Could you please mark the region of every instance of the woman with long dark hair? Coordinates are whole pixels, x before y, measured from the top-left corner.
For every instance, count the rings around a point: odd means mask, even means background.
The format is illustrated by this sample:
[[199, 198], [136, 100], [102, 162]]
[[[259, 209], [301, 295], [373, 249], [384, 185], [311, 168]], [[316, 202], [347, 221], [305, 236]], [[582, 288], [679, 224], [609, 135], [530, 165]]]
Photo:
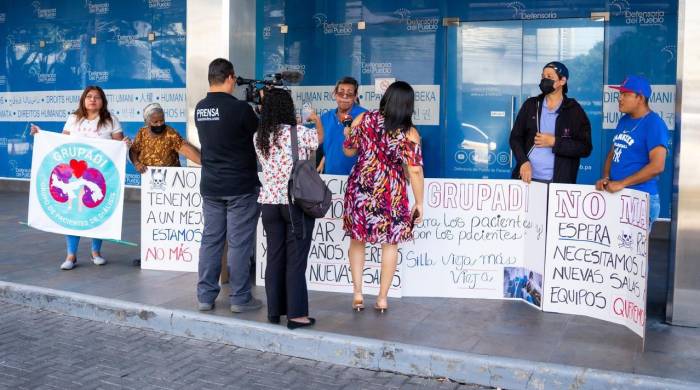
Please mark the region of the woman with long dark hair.
[[[414, 108], [414, 91], [408, 83], [398, 80], [390, 85], [381, 99], [379, 110], [365, 113], [355, 119], [350, 128], [346, 128], [346, 139], [343, 146], [346, 156], [358, 155], [358, 159], [349, 176], [344, 205], [344, 229], [351, 238], [349, 254], [354, 294], [352, 308], [358, 311], [364, 309], [362, 290], [366, 243], [381, 244], [382, 251], [381, 260], [380, 289], [374, 308], [382, 313], [388, 309], [387, 296], [396, 271], [399, 243], [412, 239], [412, 230], [415, 223], [420, 223], [423, 216], [423, 175], [420, 136], [411, 121]], [[414, 193], [415, 203], [410, 209], [406, 191], [407, 175]]]
[[[79, 105], [75, 112], [69, 116], [61, 133], [76, 137], [97, 138], [119, 140], [124, 140], [130, 146], [131, 141], [124, 137], [122, 128], [117, 118], [110, 113], [106, 96], [102, 88], [98, 86], [89, 86], [84, 89], [80, 98]], [[60, 267], [63, 270], [71, 270], [77, 265], [77, 252], [80, 236], [66, 235], [67, 255]], [[93, 238], [91, 248], [91, 260], [96, 265], [103, 265], [107, 262], [101, 255], [102, 240]], [[32, 124], [31, 135], [41, 130]]]
[[265, 91], [263, 99], [262, 110], [258, 130], [254, 137], [255, 148], [263, 173], [263, 184], [258, 200], [261, 205], [262, 220], [267, 242], [267, 261], [265, 273], [265, 283], [269, 323], [279, 323], [282, 315], [287, 315], [287, 326], [290, 330], [315, 324], [315, 319], [308, 316], [308, 294], [305, 273], [313, 228], [315, 219], [304, 214], [302, 210], [290, 202], [288, 192], [288, 185], [293, 165], [291, 137], [293, 131], [297, 133], [299, 160], [309, 159], [323, 139], [323, 126], [317, 114], [313, 111], [309, 117], [316, 125], [315, 130], [296, 124], [295, 111], [290, 93], [282, 89], [275, 88]]

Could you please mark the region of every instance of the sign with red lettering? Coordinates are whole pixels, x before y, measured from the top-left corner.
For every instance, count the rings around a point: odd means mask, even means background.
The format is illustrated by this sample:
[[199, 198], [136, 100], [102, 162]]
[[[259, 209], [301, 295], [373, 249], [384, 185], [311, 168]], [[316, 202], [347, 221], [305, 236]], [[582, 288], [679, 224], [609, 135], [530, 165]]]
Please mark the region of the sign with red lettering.
[[424, 220], [414, 228], [414, 241], [403, 245], [405, 283], [403, 289], [403, 296], [453, 297], [499, 299], [520, 299], [540, 308], [544, 262], [547, 194], [547, 184], [533, 182], [529, 184], [516, 180], [440, 179], [427, 179], [425, 183]]
[[614, 194], [598, 191], [592, 186], [552, 184], [549, 189], [549, 206], [544, 288], [544, 311], [584, 315], [625, 325], [643, 338], [646, 318], [646, 303], [648, 259], [649, 201], [648, 193], [626, 189]]
[[141, 269], [198, 272], [198, 258], [203, 229], [202, 206], [202, 198], [199, 191], [201, 172], [201, 168], [169, 167], [149, 167], [142, 176], [141, 195]]

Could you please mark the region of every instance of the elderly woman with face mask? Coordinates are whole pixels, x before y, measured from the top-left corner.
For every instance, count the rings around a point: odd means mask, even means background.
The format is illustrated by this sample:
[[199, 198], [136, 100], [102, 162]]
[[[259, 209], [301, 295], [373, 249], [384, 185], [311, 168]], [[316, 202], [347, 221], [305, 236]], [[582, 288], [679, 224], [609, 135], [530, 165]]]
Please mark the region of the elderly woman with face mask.
[[164, 111], [158, 103], [152, 103], [144, 108], [144, 116], [145, 126], [138, 131], [129, 152], [132, 163], [139, 172], [145, 172], [147, 166], [180, 166], [179, 154], [200, 165], [200, 151], [180, 136], [175, 129], [165, 124]]

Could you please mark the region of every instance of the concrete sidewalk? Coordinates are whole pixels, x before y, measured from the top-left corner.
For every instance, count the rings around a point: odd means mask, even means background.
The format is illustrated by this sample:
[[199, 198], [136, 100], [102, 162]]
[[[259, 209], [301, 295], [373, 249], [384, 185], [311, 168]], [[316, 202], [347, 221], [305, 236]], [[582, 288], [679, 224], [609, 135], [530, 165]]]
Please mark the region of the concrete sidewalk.
[[[103, 253], [110, 263], [102, 268], [87, 262], [89, 239], [81, 243], [78, 268], [68, 272], [57, 269], [65, 254], [63, 237], [26, 228], [16, 222], [26, 219], [26, 193], [0, 193], [0, 235], [4, 238], [0, 267], [0, 299], [86, 318], [112, 322], [213, 341], [223, 341], [238, 346], [357, 367], [385, 370], [414, 375], [447, 377], [464, 382], [512, 389], [589, 388], [700, 388], [700, 330], [667, 326], [659, 320], [660, 297], [664, 278], [650, 278], [650, 306], [646, 347], [643, 353], [640, 339], [624, 327], [585, 317], [539, 312], [520, 302], [434, 298], [406, 298], [389, 300], [392, 310], [382, 316], [370, 310], [357, 314], [350, 310], [350, 296], [345, 294], [311, 292], [310, 297], [311, 314], [319, 320], [314, 329], [290, 332], [286, 328], [266, 323], [264, 310], [235, 316], [229, 313], [224, 289], [212, 314], [197, 313], [194, 290], [197, 275], [187, 273], [143, 271], [131, 265], [131, 259], [138, 257], [138, 249], [106, 243]], [[138, 242], [138, 203], [126, 202], [123, 239]], [[664, 267], [665, 241], [652, 241], [651, 275], [659, 274]], [[264, 299], [264, 289], [256, 288], [255, 295]]]

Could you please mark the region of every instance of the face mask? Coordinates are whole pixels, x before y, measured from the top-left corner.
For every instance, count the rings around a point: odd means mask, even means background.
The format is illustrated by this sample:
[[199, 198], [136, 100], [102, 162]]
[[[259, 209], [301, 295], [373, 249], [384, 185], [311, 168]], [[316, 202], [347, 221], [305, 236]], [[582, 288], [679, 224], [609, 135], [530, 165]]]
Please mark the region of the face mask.
[[555, 81], [550, 79], [544, 78], [543, 78], [539, 84], [539, 87], [541, 91], [545, 94], [549, 94], [553, 92], [555, 90], [554, 85]]
[[150, 126], [151, 131], [156, 134], [160, 134], [161, 133], [165, 130], [166, 126], [165, 125], [161, 125], [159, 126]]

